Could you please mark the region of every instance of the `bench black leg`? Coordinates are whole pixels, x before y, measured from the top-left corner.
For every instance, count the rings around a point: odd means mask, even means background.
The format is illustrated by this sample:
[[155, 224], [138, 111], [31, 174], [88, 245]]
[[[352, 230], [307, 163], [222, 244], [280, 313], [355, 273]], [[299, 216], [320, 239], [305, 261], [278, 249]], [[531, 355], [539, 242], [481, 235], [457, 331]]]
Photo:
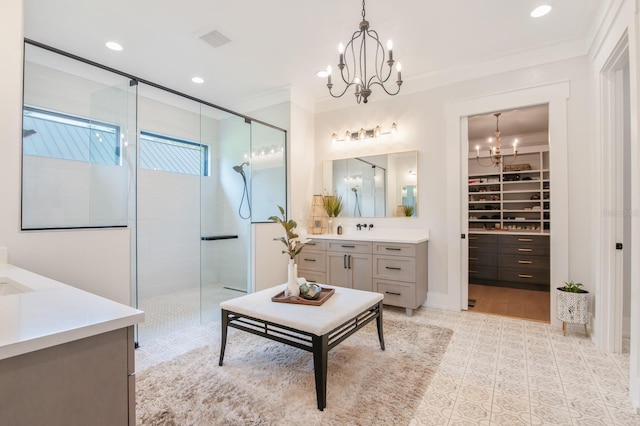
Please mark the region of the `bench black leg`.
[[377, 328], [379, 340], [380, 342], [380, 346], [382, 350], [385, 350], [384, 338], [383, 333], [383, 305], [381, 301], [378, 305], [378, 315], [376, 320], [377, 324]]
[[313, 350], [314, 366], [317, 400], [317, 405], [319, 410], [323, 411], [326, 406], [327, 373], [328, 361], [328, 335], [318, 336], [312, 336]]
[[227, 335], [228, 327], [228, 311], [224, 310], [221, 310], [221, 346], [219, 358], [219, 366], [222, 366], [226, 344]]

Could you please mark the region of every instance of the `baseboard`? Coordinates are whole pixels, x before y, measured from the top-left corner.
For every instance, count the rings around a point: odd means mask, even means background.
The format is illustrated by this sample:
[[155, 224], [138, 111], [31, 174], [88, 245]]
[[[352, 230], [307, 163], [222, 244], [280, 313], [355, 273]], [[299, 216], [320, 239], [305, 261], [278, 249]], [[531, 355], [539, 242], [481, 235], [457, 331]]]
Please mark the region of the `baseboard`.
[[447, 294], [431, 292], [428, 292], [427, 299], [422, 305], [423, 306], [433, 308], [449, 310], [456, 310], [450, 306], [449, 301], [449, 297]]

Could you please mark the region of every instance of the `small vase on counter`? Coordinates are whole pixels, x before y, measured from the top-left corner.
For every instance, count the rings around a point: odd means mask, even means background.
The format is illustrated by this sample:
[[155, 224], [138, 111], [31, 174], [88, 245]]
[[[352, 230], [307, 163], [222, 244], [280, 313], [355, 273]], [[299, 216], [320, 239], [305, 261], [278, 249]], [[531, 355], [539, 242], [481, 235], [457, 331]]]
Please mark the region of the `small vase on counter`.
[[285, 291], [285, 296], [289, 297], [290, 296], [300, 297], [300, 288], [298, 283], [297, 272], [297, 265], [294, 259], [289, 259], [288, 270], [288, 276], [287, 287]]

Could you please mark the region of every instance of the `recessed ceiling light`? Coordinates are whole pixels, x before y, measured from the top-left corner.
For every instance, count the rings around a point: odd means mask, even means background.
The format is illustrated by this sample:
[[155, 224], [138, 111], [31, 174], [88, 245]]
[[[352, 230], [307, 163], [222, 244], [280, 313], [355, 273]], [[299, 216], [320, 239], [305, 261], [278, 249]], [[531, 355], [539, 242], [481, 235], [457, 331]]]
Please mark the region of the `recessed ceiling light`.
[[192, 80], [192, 82], [199, 84], [200, 84], [204, 83], [204, 79], [203, 79], [200, 77], [193, 77]]
[[543, 5], [536, 7], [530, 14], [530, 16], [535, 18], [544, 16], [550, 12], [552, 8], [550, 5]]
[[321, 70], [317, 72], [316, 75], [321, 78], [325, 78], [329, 75], [328, 74], [327, 70]]
[[123, 48], [119, 43], [111, 41], [107, 42], [106, 43], [106, 47], [107, 47], [112, 50], [117, 51], [122, 51], [123, 49]]

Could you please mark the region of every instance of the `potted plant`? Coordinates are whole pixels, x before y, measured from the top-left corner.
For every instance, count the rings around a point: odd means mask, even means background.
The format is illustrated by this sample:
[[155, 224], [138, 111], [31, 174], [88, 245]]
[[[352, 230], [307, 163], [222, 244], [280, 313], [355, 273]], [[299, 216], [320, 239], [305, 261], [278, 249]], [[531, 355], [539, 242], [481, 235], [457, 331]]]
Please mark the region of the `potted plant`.
[[577, 324], [583, 324], [587, 336], [589, 335], [587, 327], [589, 312], [589, 292], [581, 288], [584, 284], [571, 281], [566, 281], [564, 287], [557, 287], [556, 308], [556, 312], [557, 318], [563, 322], [563, 335], [566, 335], [566, 323]]
[[406, 205], [404, 205], [402, 206], [404, 214], [406, 217], [410, 217], [413, 216], [414, 210], [415, 209], [414, 206]]
[[281, 217], [275, 216], [270, 216], [268, 219], [273, 222], [281, 224], [285, 231], [285, 236], [273, 238], [277, 241], [281, 241], [286, 246], [286, 250], [282, 250], [282, 254], [287, 254], [289, 257], [287, 291], [285, 292], [287, 296], [299, 296], [300, 292], [297, 277], [297, 266], [295, 263], [295, 256], [301, 252], [304, 246], [299, 241], [299, 235], [294, 231], [298, 224], [292, 219], [286, 220], [284, 208], [278, 205]]
[[329, 217], [328, 222], [329, 233], [333, 233], [333, 223], [332, 218], [339, 215], [343, 208], [342, 195], [323, 195], [323, 205]]

